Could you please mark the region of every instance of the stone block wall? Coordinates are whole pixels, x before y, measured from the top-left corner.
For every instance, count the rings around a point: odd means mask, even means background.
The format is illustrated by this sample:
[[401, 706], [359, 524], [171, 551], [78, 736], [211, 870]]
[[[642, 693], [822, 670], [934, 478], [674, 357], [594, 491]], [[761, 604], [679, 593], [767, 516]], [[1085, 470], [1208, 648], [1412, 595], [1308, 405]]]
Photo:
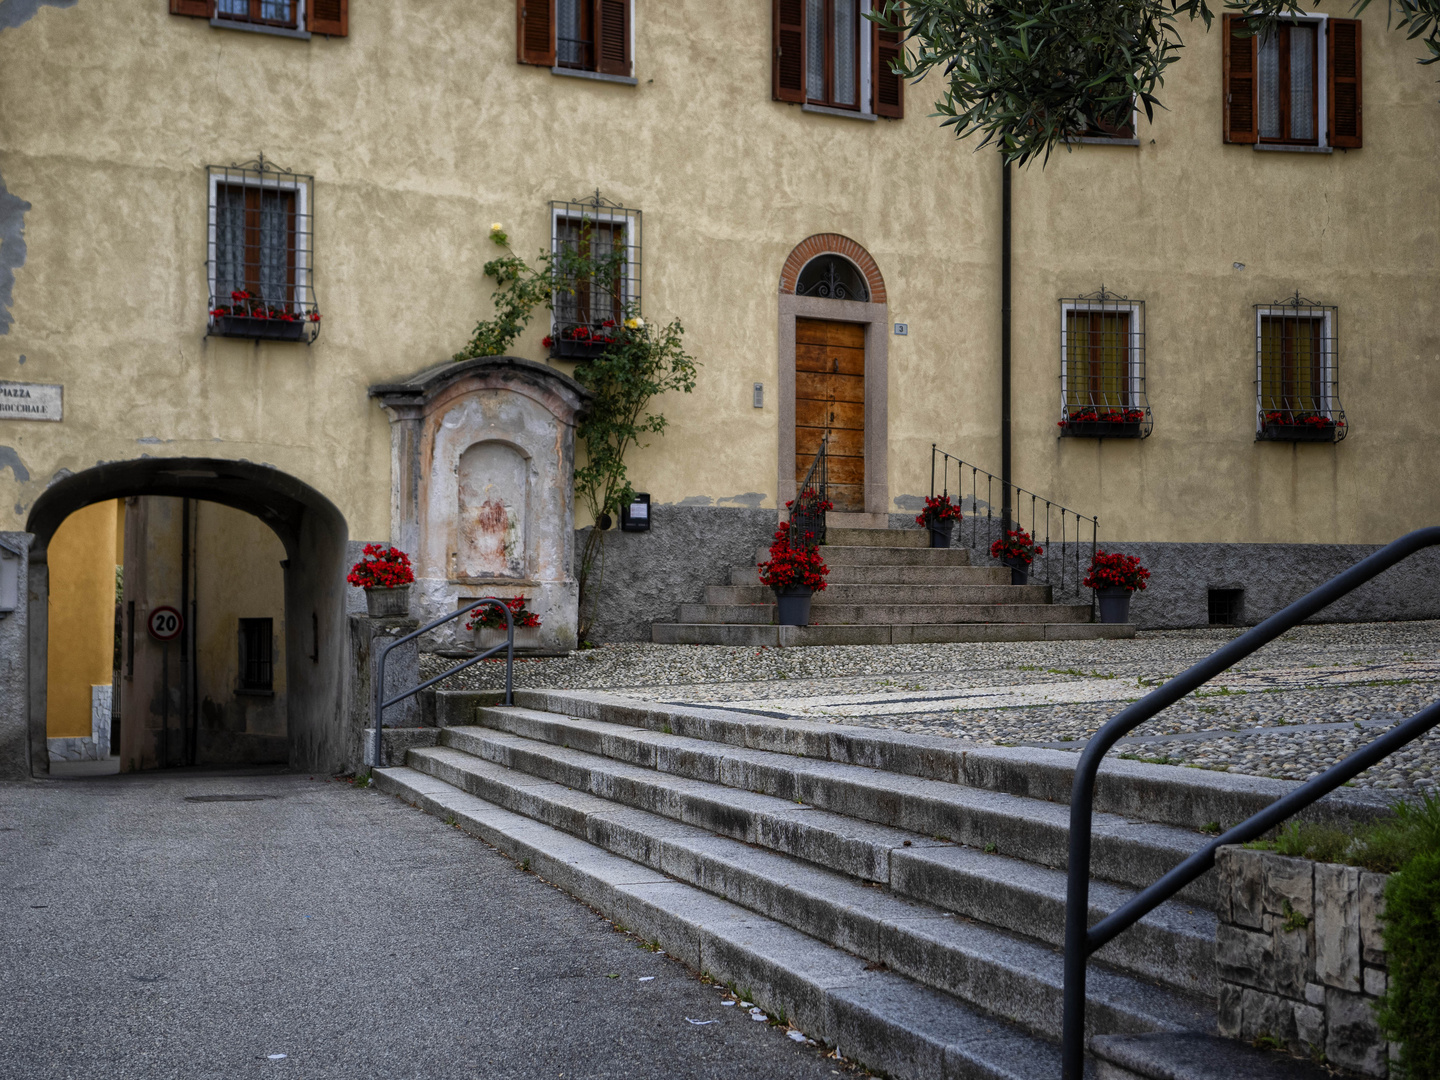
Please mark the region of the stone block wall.
[[1272, 1045], [1282, 1044], [1294, 1053], [1369, 1076], [1388, 1077], [1391, 1054], [1375, 1020], [1374, 1002], [1386, 989], [1387, 967], [1380, 930], [1386, 875], [1238, 847], [1224, 847], [1217, 854], [1216, 867], [1220, 880], [1219, 924], [1217, 933], [1218, 1025], [1221, 1036]]

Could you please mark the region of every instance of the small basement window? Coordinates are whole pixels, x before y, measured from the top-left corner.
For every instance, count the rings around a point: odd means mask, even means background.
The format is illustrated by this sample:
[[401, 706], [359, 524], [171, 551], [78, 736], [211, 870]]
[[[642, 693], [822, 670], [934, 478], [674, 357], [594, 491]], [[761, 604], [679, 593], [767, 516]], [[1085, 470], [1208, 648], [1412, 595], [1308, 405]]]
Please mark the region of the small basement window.
[[1145, 388], [1145, 332], [1144, 303], [1108, 292], [1103, 285], [1096, 293], [1061, 300], [1061, 414], [1058, 424], [1061, 437], [1144, 438], [1152, 432], [1153, 422]]
[[273, 620], [269, 618], [241, 618], [239, 622], [239, 687], [240, 691], [267, 692], [273, 691]]
[[243, 165], [209, 166], [209, 336], [310, 342], [318, 335], [320, 316], [315, 299], [312, 211], [313, 178], [278, 169], [261, 158]]
[[1298, 294], [1280, 303], [1256, 306], [1257, 441], [1337, 442], [1345, 438], [1348, 428], [1338, 397], [1338, 308], [1305, 300]]
[[585, 201], [551, 202], [552, 250], [557, 259], [556, 269], [568, 286], [557, 291], [552, 298], [552, 331], [548, 340], [551, 357], [579, 360], [597, 357], [613, 339], [615, 329], [630, 317], [639, 317], [641, 296], [641, 212], [604, 200], [598, 191]]
[[1210, 625], [1234, 626], [1242, 623], [1243, 613], [1244, 590], [1239, 588], [1213, 588], [1208, 590], [1208, 621]]

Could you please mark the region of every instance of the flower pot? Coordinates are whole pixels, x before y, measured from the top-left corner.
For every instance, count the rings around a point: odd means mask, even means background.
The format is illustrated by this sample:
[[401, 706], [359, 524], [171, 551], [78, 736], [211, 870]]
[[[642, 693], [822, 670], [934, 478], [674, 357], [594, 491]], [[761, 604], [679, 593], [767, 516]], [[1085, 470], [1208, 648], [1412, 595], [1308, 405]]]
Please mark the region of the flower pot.
[[1060, 430], [1060, 436], [1065, 437], [1108, 438], [1125, 438], [1138, 439], [1143, 435], [1141, 422], [1135, 421], [1112, 422], [1108, 421], [1068, 421]]
[[[504, 627], [480, 627], [475, 630], [477, 644], [482, 652], [504, 644], [506, 640], [506, 632]], [[540, 627], [516, 627], [514, 634], [514, 646], [517, 650], [524, 649], [538, 649], [540, 645]]]
[[1011, 585], [1016, 586], [1023, 586], [1028, 584], [1029, 570], [1030, 564], [1026, 561], [1014, 558], [1002, 560], [1003, 564], [1011, 568]]
[[1336, 434], [1336, 425], [1283, 424], [1266, 422], [1258, 434], [1259, 441], [1320, 442], [1334, 443]]
[[809, 624], [812, 590], [807, 587], [778, 588], [774, 590], [777, 600], [777, 622], [781, 625], [805, 626]]
[[609, 343], [602, 343], [587, 339], [578, 340], [563, 338], [559, 338], [553, 341], [551, 352], [551, 357], [572, 360], [583, 360], [599, 357], [609, 347]]
[[391, 588], [372, 587], [366, 589], [365, 593], [368, 615], [373, 618], [400, 617], [407, 617], [409, 613], [409, 604], [410, 584]]
[[952, 536], [952, 524], [948, 521], [932, 522], [927, 525], [931, 548], [951, 548]]
[[1129, 609], [1132, 591], [1123, 587], [1107, 587], [1096, 590], [1101, 622], [1109, 624], [1121, 624], [1129, 622]]
[[273, 319], [263, 319], [246, 316], [221, 315], [213, 317], [212, 333], [217, 336], [272, 340], [297, 341], [304, 339], [306, 322], [299, 317], [293, 320]]

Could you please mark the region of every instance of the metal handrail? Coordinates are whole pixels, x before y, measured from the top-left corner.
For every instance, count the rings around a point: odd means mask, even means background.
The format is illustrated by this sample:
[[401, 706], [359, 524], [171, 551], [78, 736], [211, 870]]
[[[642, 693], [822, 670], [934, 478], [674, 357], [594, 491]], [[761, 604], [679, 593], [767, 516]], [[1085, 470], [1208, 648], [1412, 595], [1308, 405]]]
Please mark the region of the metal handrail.
[[[824, 544], [826, 540], [826, 519], [824, 506], [828, 501], [828, 432], [822, 439], [819, 451], [799, 486], [789, 514], [789, 547], [804, 546], [805, 541], [796, 539], [808, 534], [814, 544]], [[810, 499], [805, 499], [806, 491], [815, 493]], [[820, 477], [816, 486], [816, 474]]]
[[1220, 846], [1252, 840], [1440, 723], [1439, 700], [1200, 849], [1093, 927], [1088, 926], [1093, 800], [1096, 777], [1103, 755], [1128, 732], [1309, 617], [1416, 552], [1440, 544], [1440, 527], [1427, 527], [1406, 534], [1277, 613], [1114, 716], [1086, 744], [1076, 768], [1071, 797], [1064, 964], [1064, 1008], [1061, 1053], [1063, 1080], [1081, 1080], [1083, 1075], [1087, 961], [1090, 955], [1213, 866], [1215, 852]]
[[[1073, 592], [1078, 598], [1084, 590], [1082, 583], [1098, 547], [1098, 518], [1079, 513], [1009, 482], [942, 450], [932, 442], [931, 497], [936, 496], [938, 464], [940, 493], [948, 496], [951, 490], [951, 473], [953, 468], [960, 510], [969, 514], [968, 522], [961, 520], [961, 540], [968, 532], [970, 548], [981, 547], [987, 554], [998, 533], [1024, 525], [1025, 503], [1028, 498], [1029, 534], [1045, 551], [1028, 570], [1037, 580], [1051, 586], [1058, 593]], [[982, 499], [978, 494], [980, 477], [985, 477], [986, 496]], [[1052, 527], [1056, 513], [1059, 520], [1058, 536]], [[995, 513], [998, 486], [1001, 514]], [[1082, 537], [1089, 530], [1088, 546]], [[965, 493], [967, 472], [970, 492]], [[1067, 523], [1074, 518], [1073, 528]]]
[[[505, 705], [513, 705], [513, 665], [514, 631], [513, 613], [504, 601], [492, 596], [475, 601], [422, 627], [399, 639], [386, 645], [380, 654], [373, 692], [374, 707], [373, 712], [374, 731], [372, 769], [382, 767], [382, 717], [385, 709], [506, 648]], [[498, 606], [505, 615], [507, 627], [505, 641], [386, 701], [381, 700], [385, 684], [385, 667], [389, 653], [395, 648], [413, 640], [445, 623], [470, 613], [487, 604]]]

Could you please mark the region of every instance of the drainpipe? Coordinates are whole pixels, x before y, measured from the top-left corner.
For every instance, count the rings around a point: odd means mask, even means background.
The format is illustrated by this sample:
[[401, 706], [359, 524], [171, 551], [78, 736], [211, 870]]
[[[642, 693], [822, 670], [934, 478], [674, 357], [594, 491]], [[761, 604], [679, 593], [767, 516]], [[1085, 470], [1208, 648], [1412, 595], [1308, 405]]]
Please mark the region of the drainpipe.
[[1013, 509], [1012, 498], [1011, 375], [1011, 322], [1012, 316], [1011, 261], [1011, 164], [1007, 161], [1002, 164], [1001, 263], [1001, 410], [1002, 526], [1007, 532], [1011, 527]]

